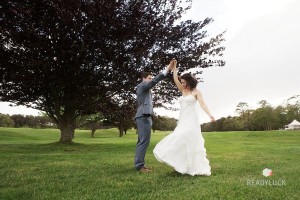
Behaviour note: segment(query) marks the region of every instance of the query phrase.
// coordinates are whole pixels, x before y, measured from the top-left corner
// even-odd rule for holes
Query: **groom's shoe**
[[[147,166],[145,166],[143,167],[149,170],[152,170],[152,168]]]
[[[142,168],[138,170],[139,172],[144,173],[148,173],[152,171],[150,169],[146,167],[142,167]]]

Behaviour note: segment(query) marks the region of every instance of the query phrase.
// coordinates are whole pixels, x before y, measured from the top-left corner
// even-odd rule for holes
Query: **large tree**
[[[186,10],[190,8],[191,0],[186,0],[185,7],[177,0],[170,1],[166,0],[141,1],[131,0],[0,0],[0,52],[1,57],[0,76],[0,100],[28,106],[44,111],[56,122],[61,132],[60,142],[71,143],[76,126],[76,120],[79,116],[100,112],[104,114],[113,112],[119,106],[112,106],[119,102],[122,105],[134,100],[135,87],[138,82],[139,73],[143,70],[147,70],[158,73],[161,69],[172,57],[176,57],[180,64],[180,72],[190,68],[202,68],[214,66],[224,66],[224,62],[221,58],[224,49],[221,45],[223,38],[223,33],[213,36],[209,36],[204,28],[214,20],[207,18],[200,22],[184,21],[179,21]],[[157,92],[156,104],[160,105],[171,100],[178,95],[173,85],[163,82]]]

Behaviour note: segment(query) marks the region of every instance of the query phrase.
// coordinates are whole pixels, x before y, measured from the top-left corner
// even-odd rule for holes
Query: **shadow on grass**
[[[174,170],[169,172],[168,172],[164,174],[160,174],[165,177],[180,178],[194,178],[192,179],[196,178],[194,179],[199,178],[208,178],[211,176],[199,175],[194,175],[194,176],[187,174],[182,174]]]

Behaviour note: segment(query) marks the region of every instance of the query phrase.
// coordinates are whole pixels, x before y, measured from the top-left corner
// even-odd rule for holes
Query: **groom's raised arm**
[[[149,81],[142,85],[142,89],[143,91],[151,89],[153,87],[159,82],[164,79],[169,72],[169,71],[173,69],[174,65],[174,58],[170,63],[161,73],[156,76],[150,81]]]
[[[165,78],[165,75],[162,71],[161,73],[154,77],[152,80],[145,83],[141,85],[141,89],[144,90],[142,91],[149,90],[153,87],[159,82]]]

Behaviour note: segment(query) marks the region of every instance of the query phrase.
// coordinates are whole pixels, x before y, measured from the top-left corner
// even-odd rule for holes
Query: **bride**
[[[179,82],[177,74],[177,69],[176,67],[177,61],[175,61],[175,66],[173,70],[173,76],[175,83],[182,95],[179,99],[180,105],[180,114],[178,124],[174,131],[158,143],[154,149],[153,152],[157,160],[166,164],[174,168],[178,172],[182,174],[211,176],[211,168],[209,164],[209,160],[206,157],[206,150],[204,146],[204,140],[201,133],[201,129],[195,105],[197,101],[205,112],[206,112],[211,119],[211,121],[215,121],[214,117],[211,115],[209,110],[205,103],[199,90],[196,89],[197,84],[197,80],[189,73],[182,75]]]

